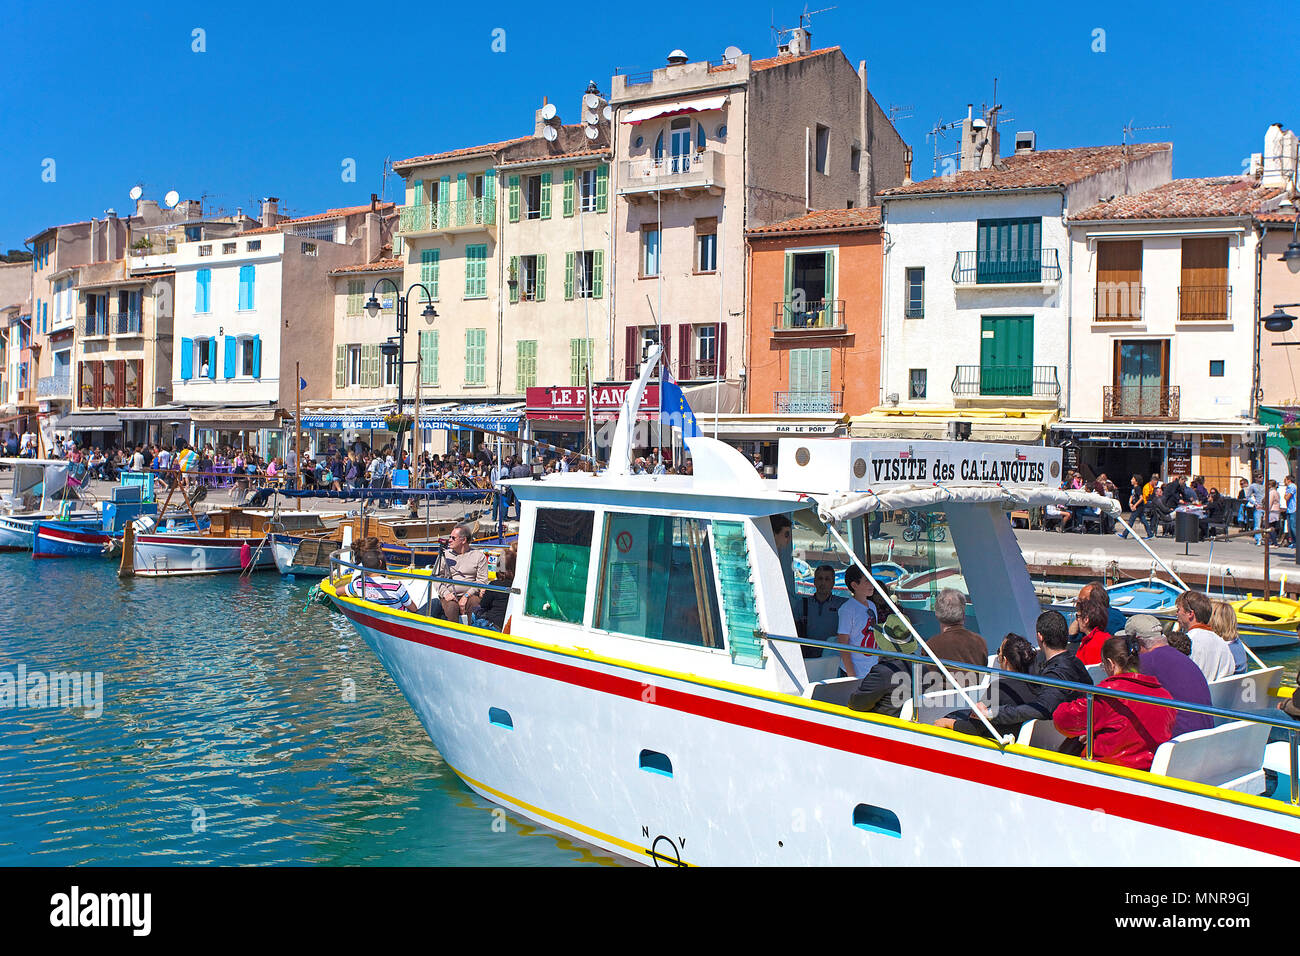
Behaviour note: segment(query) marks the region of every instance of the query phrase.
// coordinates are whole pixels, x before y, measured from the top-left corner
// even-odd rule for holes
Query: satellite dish
[[[730,45],[723,51],[723,61],[729,63],[735,63],[743,54],[742,50],[738,47],[734,45]]]
[[[591,110],[596,110],[600,104],[600,97],[593,93],[589,93],[584,96],[584,105]]]
[[[558,131],[553,127],[547,126],[543,128],[543,135],[546,140],[552,142],[558,138]]]
[[[179,201],[180,197],[178,192],[174,189],[167,192],[164,198],[165,205],[169,208],[174,208]]]
[[[541,113],[543,120],[550,121],[556,117],[557,111],[555,105],[551,103],[548,103],[542,107]]]
[[[593,140],[597,138],[599,134],[599,130],[594,126],[585,126],[584,131],[586,136],[589,140]]]
[[[599,115],[594,112],[586,112],[584,115],[584,121],[588,124],[594,125],[599,122]]]
[[[987,122],[980,118],[976,118],[971,121],[971,128],[977,130],[987,128]]]
[[[129,195],[132,200],[139,200],[143,194],[143,188],[139,185],[135,185],[130,190]]]
[[[613,114],[612,106],[606,105],[602,111],[602,115],[605,120],[612,122]]]

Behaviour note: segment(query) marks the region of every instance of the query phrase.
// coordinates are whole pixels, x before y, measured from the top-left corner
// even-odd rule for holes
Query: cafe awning
[[[622,118],[623,124],[636,125],[655,118],[719,109],[727,102],[727,95],[713,96],[671,101],[654,105],[634,108],[628,111]]]
[[[194,425],[205,428],[240,430],[264,427],[279,427],[281,423],[281,412],[277,409],[268,407],[257,409],[220,408],[194,409],[190,410],[190,418]]]
[[[56,420],[54,428],[62,430],[101,431],[117,431],[121,429],[121,420],[116,414],[90,413],[70,413]]]
[[[505,404],[478,404],[453,406],[433,412],[421,411],[419,424],[421,429],[450,430],[465,427],[501,431],[518,431],[525,414],[523,402]]]

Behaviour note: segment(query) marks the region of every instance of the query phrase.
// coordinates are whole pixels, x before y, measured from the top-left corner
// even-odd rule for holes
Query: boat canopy
[[[1075,490],[1061,490],[1040,486],[966,485],[918,485],[893,487],[877,492],[862,492],[829,496],[817,496],[819,516],[823,521],[835,523],[878,511],[939,507],[950,503],[961,504],[1001,503],[1007,509],[1045,506],[1098,508],[1110,514],[1118,514],[1122,508],[1117,500],[1101,495]]]

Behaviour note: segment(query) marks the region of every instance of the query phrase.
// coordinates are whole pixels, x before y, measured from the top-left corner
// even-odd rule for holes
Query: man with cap
[[[1142,613],[1128,619],[1126,631],[1139,639],[1140,645],[1140,673],[1155,677],[1174,699],[1209,706],[1212,702],[1207,680],[1203,672],[1192,659],[1170,645],[1157,618]],[[1214,721],[1210,716],[1190,711],[1177,710],[1172,736],[1195,730],[1211,729]]]

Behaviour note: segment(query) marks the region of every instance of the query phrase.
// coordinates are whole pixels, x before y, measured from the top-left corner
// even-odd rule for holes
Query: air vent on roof
[[[1036,135],[1034,131],[1021,131],[1016,133],[1015,138],[1015,153],[1022,153],[1033,152],[1036,148]]]
[[[673,65],[678,65],[688,63],[688,58],[684,51],[675,48],[667,57],[668,64]]]

